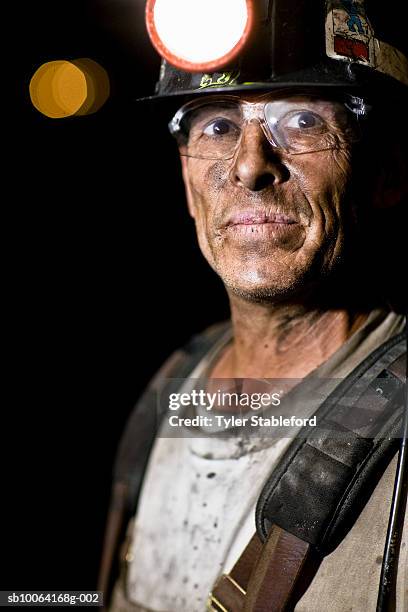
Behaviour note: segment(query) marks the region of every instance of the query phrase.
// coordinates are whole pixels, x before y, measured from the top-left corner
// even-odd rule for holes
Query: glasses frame
[[[323,101],[334,102],[342,104],[356,122],[356,142],[361,138],[360,120],[366,118],[371,108],[364,99],[350,94],[344,94],[340,96],[333,96],[321,95],[307,91],[302,91],[298,93],[292,92],[289,95],[287,89],[276,92],[272,100],[268,100],[271,95],[271,91],[259,96],[258,100],[254,101],[243,100],[239,95],[211,95],[192,100],[180,107],[168,124],[168,128],[172,136],[179,142],[182,131],[181,124],[186,113],[209,103],[224,102],[239,103],[250,120],[257,119],[268,142],[272,147],[283,151],[289,155],[299,155],[342,147],[327,147],[311,151],[292,152],[279,145],[274,138],[265,116],[265,107],[268,102],[278,101],[287,97],[308,96]],[[232,159],[239,147],[240,139],[229,157],[215,158],[206,157],[202,158],[184,153],[180,155],[201,159]]]

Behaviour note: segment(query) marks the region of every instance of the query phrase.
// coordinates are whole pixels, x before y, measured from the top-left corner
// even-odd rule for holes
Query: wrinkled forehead
[[[245,118],[249,119],[263,115],[279,115],[294,111],[309,110],[329,119],[343,117],[346,113],[345,100],[319,92],[299,91],[290,91],[286,90],[265,92],[247,92],[233,95],[216,93],[197,98],[186,103],[179,109],[170,125],[170,131],[184,119],[195,117],[212,112],[237,112]]]
[[[321,100],[322,101],[330,101],[336,99],[332,96],[327,95],[323,92],[316,91],[316,92],[285,90],[278,91],[262,92],[252,93],[248,92],[235,96],[241,103],[255,103],[269,101],[291,101],[304,102]]]
[[[290,90],[286,89],[282,90],[275,90],[267,92],[246,92],[230,94],[221,94],[218,92],[197,97],[187,102],[179,108],[174,118],[183,116],[187,112],[205,108],[230,107],[241,108],[247,114],[260,112],[264,109],[266,105],[276,108],[308,108],[320,112],[332,112],[336,113],[340,110],[345,110],[345,104],[349,109],[347,95],[338,93],[334,94],[327,91]]]
[[[230,95],[217,93],[200,96],[200,100],[206,103],[211,103],[211,99],[215,101],[223,98],[228,99],[235,100],[242,103],[253,103],[269,101],[288,101],[306,102],[321,101],[334,102],[343,101],[346,96],[346,92],[331,91],[327,89],[319,89],[315,88],[311,89],[285,88],[276,90],[252,92],[238,92]]]

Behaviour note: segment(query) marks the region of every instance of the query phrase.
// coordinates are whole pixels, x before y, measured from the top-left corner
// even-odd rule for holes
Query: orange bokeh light
[[[109,97],[110,89],[109,78],[105,70],[96,62],[88,58],[82,58],[75,60],[59,60],[47,62],[38,68],[31,79],[29,87],[30,98],[33,105],[39,112],[52,119],[64,118],[79,115],[89,115],[99,110]]]

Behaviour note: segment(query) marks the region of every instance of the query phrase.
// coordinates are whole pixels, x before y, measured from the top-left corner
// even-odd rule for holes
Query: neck
[[[331,309],[295,304],[268,304],[252,303],[236,296],[230,296],[231,310],[234,338],[233,342],[225,352],[212,372],[212,378],[303,378],[323,363],[363,324],[367,317],[367,312],[358,312],[345,308]]]

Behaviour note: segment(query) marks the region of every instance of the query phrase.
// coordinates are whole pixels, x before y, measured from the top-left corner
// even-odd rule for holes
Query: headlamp
[[[251,31],[253,20],[253,0],[148,0],[146,6],[146,21],[148,33],[155,48],[164,59],[177,68],[191,72],[213,72],[231,62],[242,50]]]

